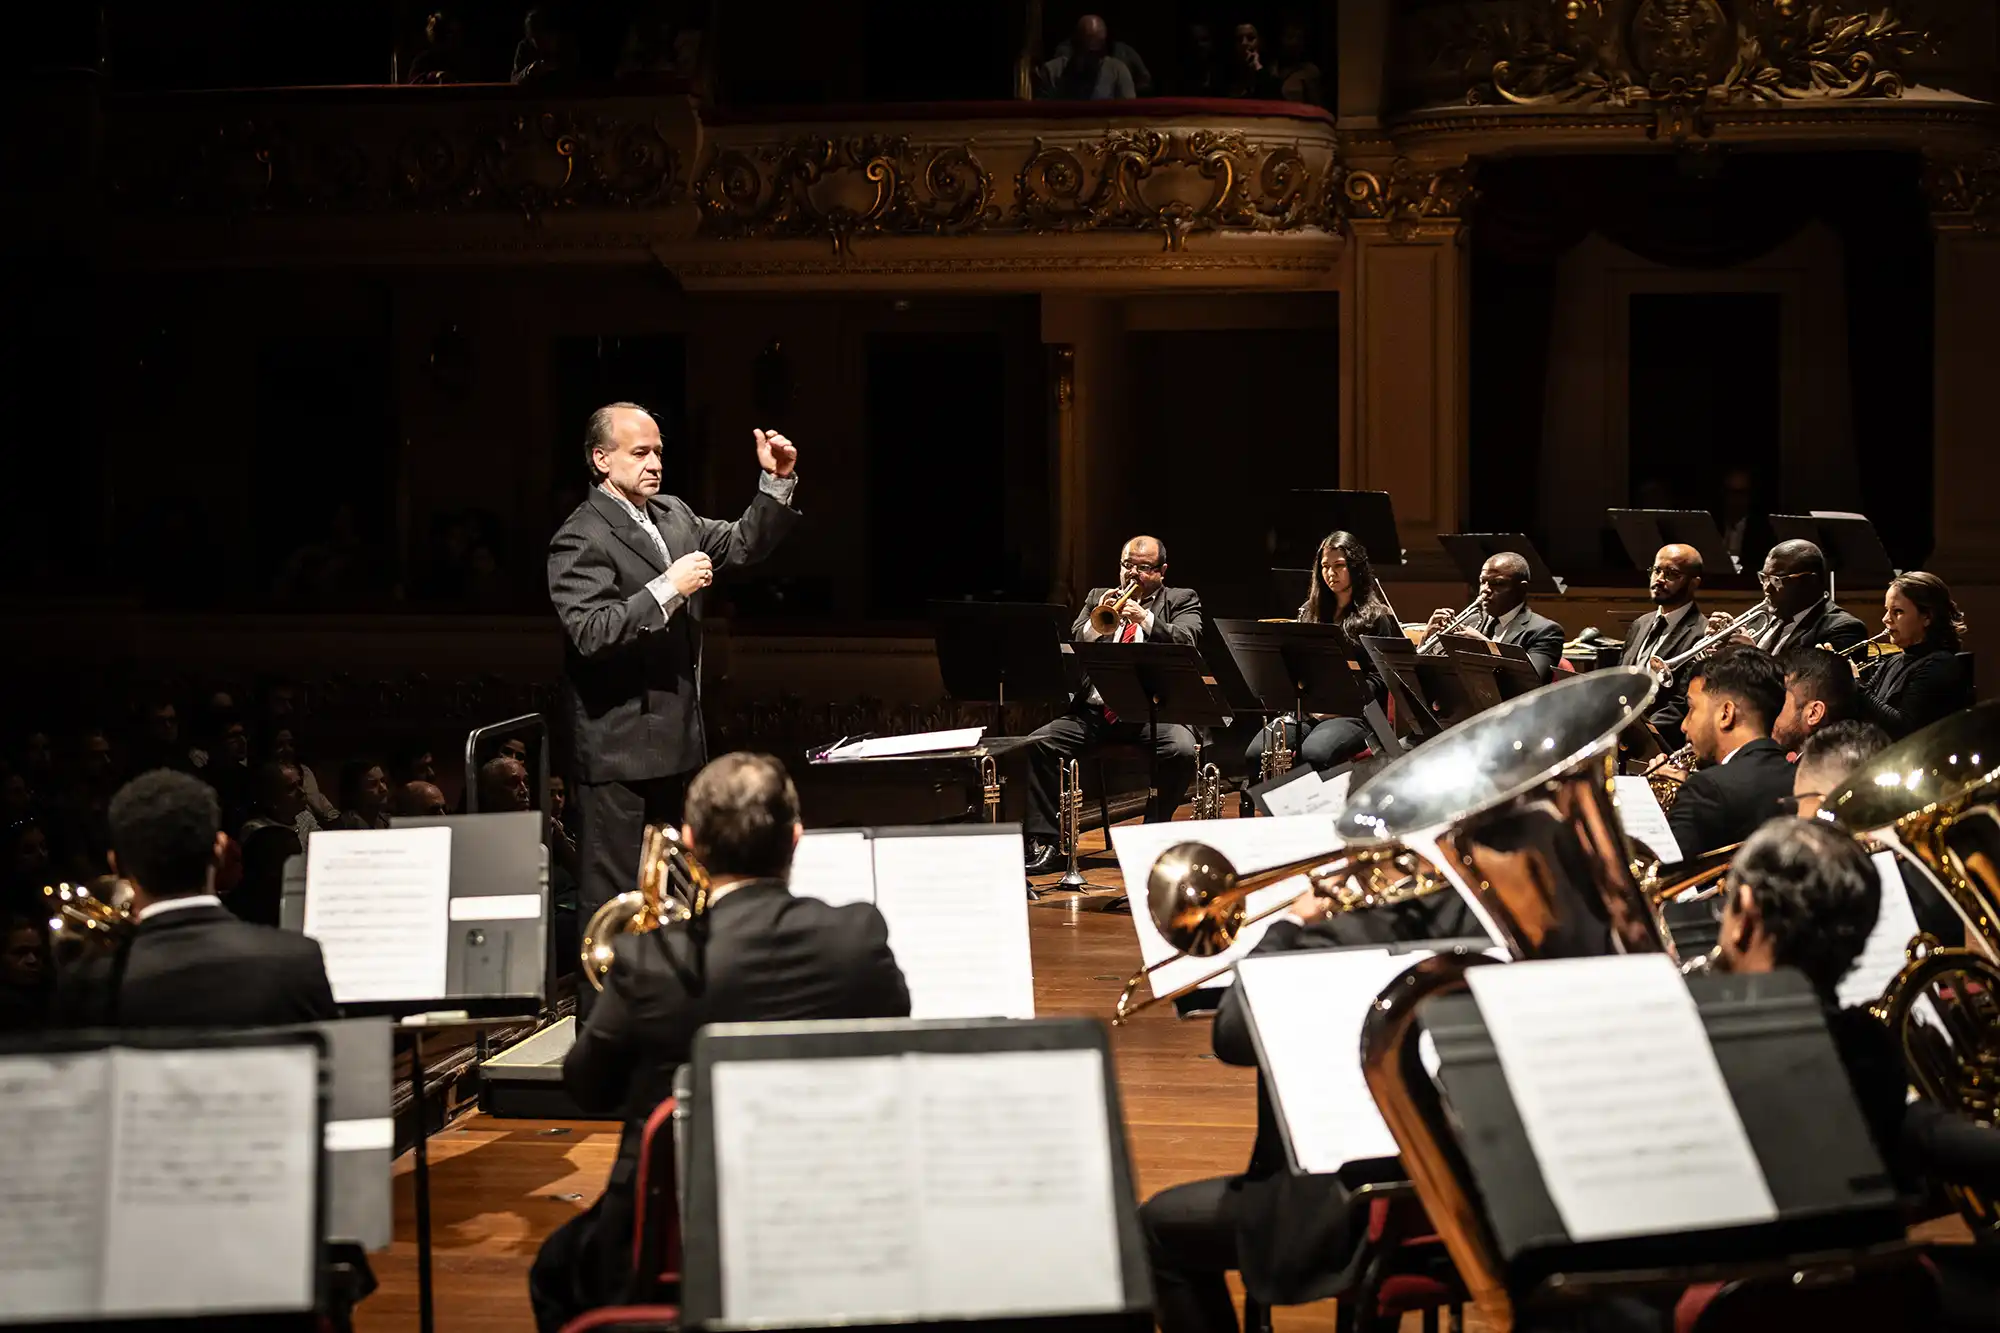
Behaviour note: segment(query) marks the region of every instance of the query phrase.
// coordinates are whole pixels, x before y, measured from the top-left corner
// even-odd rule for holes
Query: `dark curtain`
[[[1594,230],[1648,260],[1677,267],[1723,269],[1756,259],[1781,245],[1816,217],[1838,232],[1845,248],[1850,378],[1856,439],[1874,519],[1892,555],[1907,568],[1927,556],[1931,539],[1931,244],[1917,161],[1913,155],[1878,153],[1782,155],[1720,154],[1515,159],[1481,165],[1472,234],[1470,425],[1474,528],[1511,531],[1533,514],[1557,261]]]

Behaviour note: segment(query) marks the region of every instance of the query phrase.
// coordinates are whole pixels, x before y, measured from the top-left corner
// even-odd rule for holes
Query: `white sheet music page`
[[[712,1082],[724,1319],[734,1322],[812,1323],[1096,1312],[1120,1309],[1123,1297],[1100,1054],[1089,1051],[1034,1051],[729,1062],[716,1065]],[[1034,1237],[1035,1244],[996,1246],[995,1236]],[[1050,1136],[1049,1123],[1067,1124],[1072,1132]]]
[[[911,1018],[1034,1017],[1033,977],[1022,875],[1022,841],[1018,831],[927,836],[894,836],[873,838],[876,904],[888,923],[889,943],[911,992]]]
[[[816,898],[835,906],[875,900],[872,842],[863,832],[844,830],[808,831],[799,840],[790,870],[789,887],[794,896]]]
[[[1208,844],[1224,854],[1243,874],[1322,853],[1331,861],[1341,845],[1329,814],[1249,819],[1228,819],[1114,826],[1110,838],[1134,909],[1131,913],[1143,961],[1148,966],[1174,957],[1175,951],[1154,924],[1146,905],[1146,884],[1155,860],[1172,845],[1188,840]],[[1208,958],[1181,958],[1151,974],[1149,980],[1153,995],[1166,993],[1250,952],[1275,917],[1243,929],[1231,949]],[[1247,900],[1251,915],[1294,898],[1307,887],[1302,874],[1261,889]],[[1227,970],[1208,985],[1219,988],[1233,983],[1233,973]]]
[[[1907,962],[1908,945],[1920,928],[1894,852],[1876,852],[1871,859],[1880,880],[1881,894],[1877,920],[1858,960],[1837,987],[1837,995],[1842,1008],[1871,1003],[1880,997]]]
[[[106,1221],[111,1063],[107,1051],[0,1057],[0,1323],[85,1316],[97,1313]]]
[[[110,1217],[103,1248],[113,1258],[104,1277],[103,1310],[107,1315],[188,1314],[305,1310],[312,1305],[318,1254],[316,1231],[317,1176],[323,1135],[318,1106],[319,1054],[315,1047],[294,1044],[257,1047],[163,1050],[118,1049],[114,1054],[114,1116]]]
[[[983,738],[984,726],[896,736],[870,738],[845,744],[828,752],[824,761],[831,762],[957,751],[975,748]]]
[[[377,830],[331,830],[314,835],[308,848],[304,933],[320,942],[334,998],[341,1003],[444,998],[447,987],[451,831],[447,826]]]
[[[1377,994],[1429,951],[1395,954],[1382,950],[1310,950],[1268,954],[1237,961],[1236,972],[1272,1101],[1297,1170],[1310,1174],[1335,1172],[1348,1162],[1396,1155],[1399,1151],[1366,1083],[1359,1058],[1363,1023]]]
[[[1776,1219],[1776,1206],[1708,1040],[1698,1009],[1671,960],[1661,953],[1559,960],[1472,969],[1467,975],[1547,1186],[1570,1237],[1577,1242],[1756,1223]]]
[[[1618,775],[1613,778],[1616,803],[1626,833],[1663,864],[1677,863],[1683,859],[1683,854],[1672,832],[1666,814],[1643,775]]]

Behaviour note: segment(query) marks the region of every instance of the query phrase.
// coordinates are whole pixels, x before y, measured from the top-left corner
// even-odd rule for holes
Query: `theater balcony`
[[[503,85],[243,90],[109,99],[104,110],[109,254],[143,265],[421,262],[659,264],[690,289],[1043,289],[1080,280],[1092,287],[1322,289],[1334,282],[1349,199],[1329,111],[1285,103],[1159,100],[1131,103],[990,102],[700,111],[687,95],[565,97]]]

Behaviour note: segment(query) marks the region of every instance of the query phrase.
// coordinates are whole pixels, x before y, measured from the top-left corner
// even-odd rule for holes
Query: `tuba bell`
[[[709,885],[707,872],[673,826],[653,823],[644,830],[638,887],[606,902],[592,914],[581,939],[582,973],[594,990],[601,991],[615,959],[614,942],[618,936],[651,932],[670,922],[694,920],[707,910]]]

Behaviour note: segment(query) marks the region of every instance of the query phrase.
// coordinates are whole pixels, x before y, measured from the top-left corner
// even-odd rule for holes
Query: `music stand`
[[[1624,509],[1611,507],[1606,513],[1629,559],[1642,574],[1648,572],[1659,549],[1670,544],[1686,545],[1703,554],[1705,568],[1712,552],[1727,553],[1727,542],[1712,514],[1704,510]],[[1741,573],[1740,568],[1732,566],[1731,573]]]
[[[961,702],[993,702],[1003,709],[1009,701],[1065,704],[1075,685],[1065,674],[1064,659],[1056,647],[1069,639],[1073,615],[1065,606],[1039,603],[991,603],[933,600],[928,607],[939,668],[947,695]]]
[[[1405,706],[1413,730],[1422,738],[1433,736],[1480,710],[1481,706],[1473,699],[1456,665],[1445,654],[1420,654],[1407,637],[1399,636],[1363,636],[1360,643]]]
[[[1468,586],[1477,587],[1482,566],[1492,556],[1503,553],[1516,553],[1526,560],[1529,568],[1528,593],[1557,597],[1567,591],[1564,581],[1552,573],[1534,545],[1524,533],[1459,533],[1438,535],[1438,541]]]
[[[1196,647],[1170,642],[1123,643],[1099,641],[1063,645],[1065,653],[1073,653],[1109,709],[1130,720],[1145,715],[1149,734],[1155,737],[1161,724],[1195,727],[1224,725],[1230,715],[1228,702]],[[1156,811],[1159,801],[1157,747],[1149,759],[1149,782]]]
[[[1862,514],[1839,511],[1810,511],[1805,515],[1769,515],[1773,533],[1778,541],[1807,540],[1818,546],[1828,562],[1828,603],[1837,602],[1836,577],[1846,577],[1861,587],[1884,585],[1899,574],[1871,521]]]
[[[1516,645],[1465,636],[1446,636],[1446,650],[1468,681],[1490,681],[1496,693],[1488,707],[1540,687],[1542,681],[1524,649]],[[1475,691],[1483,694],[1483,686],[1475,685]]]
[[[1371,566],[1377,570],[1403,567],[1405,559],[1389,493],[1380,491],[1296,489],[1280,494],[1272,562],[1273,576],[1291,576],[1311,572],[1317,562],[1319,544],[1328,533],[1341,529],[1352,533],[1367,550]],[[1379,576],[1375,588],[1382,593]]]
[[[1370,690],[1367,675],[1357,657],[1362,653],[1337,626],[1296,622],[1277,623],[1242,620],[1218,620],[1215,626],[1267,713],[1282,714],[1294,709],[1301,719],[1308,712],[1360,718],[1386,752],[1400,752],[1401,745]]]

